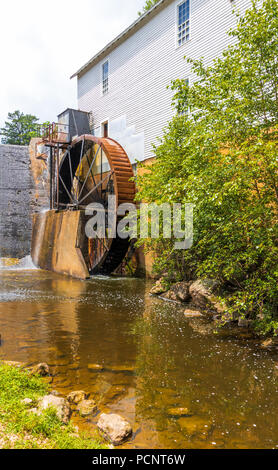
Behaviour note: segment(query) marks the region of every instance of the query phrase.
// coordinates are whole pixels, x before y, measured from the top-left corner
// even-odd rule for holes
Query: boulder
[[[92,415],[96,413],[97,409],[96,403],[92,400],[84,400],[80,402],[77,407],[77,410],[82,417],[86,417]]]
[[[66,399],[52,395],[47,395],[45,396],[39,400],[38,407],[38,411],[40,412],[50,407],[55,409],[57,414],[57,416],[65,425],[69,422],[71,415],[71,409]]]
[[[83,401],[88,399],[90,395],[83,391],[73,391],[67,395],[67,399],[70,404],[76,405]]]
[[[214,280],[206,279],[204,280],[198,280],[192,283],[189,288],[189,294],[191,298],[194,305],[200,308],[209,310],[218,314],[224,315],[227,310],[225,306],[221,305],[215,295],[216,292],[219,287],[219,283]]]
[[[186,302],[188,301],[190,297],[189,292],[189,283],[185,282],[181,282],[174,284],[169,290],[169,291],[164,294],[163,293],[163,298],[174,301],[179,302]]]
[[[163,278],[159,279],[153,287],[150,292],[151,295],[160,295],[166,292],[167,291],[167,287],[164,285],[166,284],[164,280],[162,279]]]
[[[45,363],[40,363],[36,365],[31,369],[31,373],[34,375],[39,375],[43,377],[48,376],[50,375],[50,371],[49,366]]]
[[[189,291],[190,295],[194,304],[199,307],[202,308],[206,308],[211,306],[211,302],[210,300],[212,295],[212,291],[213,283],[211,283],[205,280],[198,280],[192,283],[189,289]]]
[[[265,340],[261,343],[261,347],[264,349],[269,350],[277,350],[278,348],[278,338],[276,337],[272,338],[270,338]]]
[[[190,298],[189,291],[190,284],[188,283],[183,281],[178,283],[173,286],[172,285],[171,291],[175,293],[177,297],[178,300],[182,302],[187,302],[189,299]]]
[[[264,349],[271,349],[273,346],[273,342],[272,338],[270,338],[266,340],[261,343],[261,347]]]
[[[112,414],[109,415],[102,413],[97,424],[98,429],[103,433],[105,438],[110,441],[114,445],[119,445],[124,442],[127,438],[131,436],[132,430],[130,423],[125,419],[118,415]]]

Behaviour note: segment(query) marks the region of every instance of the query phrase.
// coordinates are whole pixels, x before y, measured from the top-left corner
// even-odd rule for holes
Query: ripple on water
[[[165,303],[149,296],[150,285],[143,280],[100,277],[94,277],[85,282],[37,270],[28,271],[11,266],[1,270],[0,287],[0,331],[3,339],[0,349],[1,357],[30,364],[47,361],[54,375],[51,387],[65,394],[73,390],[84,389],[97,401],[100,411],[120,413],[130,421],[135,431],[133,438],[125,447],[148,448],[238,448],[243,447],[268,448],[277,446],[278,424],[274,411],[278,404],[277,367],[278,357],[256,350],[253,342],[245,338],[238,338],[231,332],[216,337],[207,321],[203,319],[187,320],[176,304]],[[98,417],[94,417],[88,424],[90,428]],[[83,419],[82,426],[86,426],[87,421]]]

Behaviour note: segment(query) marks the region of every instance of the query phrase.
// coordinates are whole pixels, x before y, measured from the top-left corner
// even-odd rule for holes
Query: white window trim
[[[178,20],[179,22],[178,7],[182,4],[183,4],[185,0],[180,0],[176,2],[175,7],[175,49],[179,49],[182,47],[183,47],[191,41],[191,0],[189,0],[189,39],[184,43],[180,45],[178,43]]]
[[[110,60],[111,59],[107,58],[102,62],[100,64],[100,80],[101,92],[101,96],[106,96],[109,94],[110,84]],[[108,62],[108,90],[105,94],[103,91],[103,65]]]

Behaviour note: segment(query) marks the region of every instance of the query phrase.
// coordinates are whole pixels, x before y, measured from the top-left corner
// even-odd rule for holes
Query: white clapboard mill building
[[[90,112],[92,117],[92,133],[97,136],[108,136],[115,139],[124,147],[132,163],[152,157],[152,146],[163,133],[163,129],[175,111],[171,104],[173,91],[168,87],[174,79],[181,78],[188,79],[190,84],[194,79],[190,65],[184,60],[185,56],[197,59],[202,57],[207,65],[233,41],[226,33],[235,26],[237,19],[234,10],[244,13],[245,9],[251,6],[251,0],[161,0],[150,10],[138,19],[76,72],[72,77],[77,77],[78,91],[78,107],[83,111]]]

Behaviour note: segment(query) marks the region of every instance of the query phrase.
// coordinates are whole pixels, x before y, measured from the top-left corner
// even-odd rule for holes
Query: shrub
[[[278,204],[277,148],[278,136],[278,5],[276,0],[266,0],[260,5],[256,2],[238,21],[237,28],[229,33],[236,41],[209,67],[205,67],[202,61],[187,59],[197,79],[190,88],[185,80],[176,80],[172,84],[176,114],[165,130],[161,143],[154,150],[157,159],[144,175],[138,178],[139,193],[137,198],[149,202],[177,202],[194,204],[194,244],[192,249],[180,252],[174,250],[173,240],[145,240],[147,248],[156,253],[155,271],[178,270],[183,278],[210,277],[218,279],[225,288],[231,315],[235,313],[253,319],[258,329],[264,332],[276,332],[278,328],[277,302],[278,258],[277,208]]]

